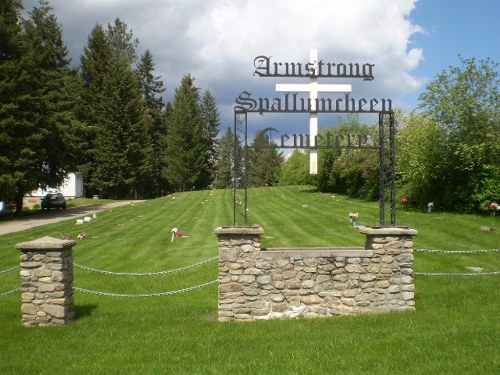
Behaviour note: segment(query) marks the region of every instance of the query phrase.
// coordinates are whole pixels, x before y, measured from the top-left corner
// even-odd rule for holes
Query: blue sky
[[[397,106],[409,109],[416,107],[418,97],[428,82],[449,66],[459,66],[459,55],[480,59],[488,57],[500,62],[500,0],[316,0],[309,4],[302,0],[48,0],[62,27],[64,39],[75,65],[79,63],[79,59],[91,30],[98,23],[105,27],[119,17],[140,41],[138,52],[139,56],[148,48],[153,55],[157,73],[166,84],[165,101],[171,101],[183,75],[192,74],[198,87],[210,90],[217,100],[221,114],[221,129],[232,126],[234,101],[242,91],[250,91],[256,97],[276,97],[275,84],[290,81],[254,77],[254,58],[262,54],[284,62],[308,62],[310,48],[318,48],[318,57],[324,61],[340,63],[358,62],[375,64],[375,79],[370,82],[355,80],[344,82],[338,79],[319,83],[353,83],[352,95],[358,98],[391,98]],[[301,132],[307,131],[308,117],[303,115],[256,115],[248,122],[252,130],[269,127]],[[28,12],[38,0],[22,0]],[[336,116],[330,115],[319,126],[329,126]]]
[[[416,8],[411,12],[410,19],[425,29],[426,33],[418,33],[412,37],[412,44],[423,49],[424,58],[414,71],[415,75],[432,79],[439,73],[451,66],[459,66],[459,54],[465,58],[484,59],[488,57],[500,63],[500,0],[419,0],[416,4]],[[424,87],[405,97],[410,104],[416,104],[418,96],[425,87]]]

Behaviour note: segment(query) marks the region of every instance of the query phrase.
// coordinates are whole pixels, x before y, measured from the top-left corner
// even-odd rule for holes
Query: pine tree
[[[218,130],[220,123],[220,115],[215,98],[209,90],[206,90],[201,100],[201,109],[203,133],[203,140],[205,144],[205,156],[204,167],[200,174],[200,178],[197,185],[201,188],[205,188],[211,184],[214,178],[216,158],[216,153]]]
[[[112,26],[108,22],[107,37],[115,53],[115,57],[118,61],[130,66],[132,64],[137,60],[136,49],[139,44],[139,40],[133,37],[133,30],[128,31],[128,27],[126,23],[117,18]]]
[[[139,88],[137,75],[129,67],[117,62],[113,67],[113,71],[106,81],[104,92],[107,99],[103,104],[99,127],[95,143],[96,147],[95,159],[96,163],[92,185],[96,189],[101,192],[104,197],[121,198],[137,198],[141,165],[144,158],[146,131],[144,108]]]
[[[192,188],[196,188],[195,184],[199,181],[201,172],[204,168],[205,164],[205,147],[202,116],[199,101],[199,89],[194,86],[194,79],[191,75],[187,75],[182,78],[180,87],[176,89],[174,100],[171,109],[168,114],[168,131],[166,141],[167,145],[166,156],[167,165],[166,170],[166,175],[170,184],[178,191],[185,191]]]
[[[21,212],[23,195],[39,187],[54,187],[62,183],[68,172],[75,170],[75,166],[78,155],[78,148],[74,134],[78,125],[73,112],[76,98],[73,93],[75,88],[75,74],[70,70],[66,47],[62,41],[62,31],[47,2],[43,1],[29,13],[29,19],[18,22],[20,6],[18,2],[9,1],[2,3],[2,22],[7,26],[2,28],[2,37],[10,51],[2,56],[0,97],[1,101],[0,133],[2,156],[0,163],[0,180],[2,195],[9,199],[15,199],[17,213]],[[18,43],[16,48],[8,41]]]
[[[32,131],[29,120],[24,112],[19,109],[29,107],[30,94],[29,89],[31,78],[27,64],[26,52],[29,47],[22,36],[22,31],[19,23],[20,13],[22,6],[19,1],[7,0],[0,3],[0,147],[1,151],[0,156],[0,201],[10,201],[17,200],[24,195],[24,188],[19,189],[20,186],[25,186],[28,182],[25,178],[22,170],[29,168],[29,161],[23,162],[21,158],[22,152],[25,147],[23,139],[19,139],[18,135],[28,135]]]
[[[132,42],[132,32],[127,30],[126,24],[117,19],[114,25],[108,25],[108,31],[98,25],[92,30],[88,44],[81,59],[82,67],[82,97],[89,100],[87,106],[82,107],[81,116],[86,122],[89,148],[87,154],[86,167],[91,176],[87,185],[93,193],[98,193],[105,197],[119,198],[132,197],[136,198],[144,192],[141,187],[145,156],[150,151],[147,139],[147,117],[138,73],[134,71],[131,65],[135,60],[135,48],[137,41]]]
[[[88,38],[88,44],[84,49],[83,54],[80,58],[80,67],[82,84],[79,91],[82,99],[78,111],[78,117],[84,124],[83,131],[81,137],[83,143],[84,155],[80,167],[85,179],[85,189],[88,195],[92,195],[98,192],[92,188],[93,177],[96,166],[96,148],[95,143],[98,131],[101,126],[101,120],[103,112],[103,105],[108,99],[105,94],[105,89],[106,81],[110,76],[113,64],[113,56],[112,47],[103,27],[97,24],[92,30]]]
[[[143,196],[152,197],[156,197],[160,196],[167,191],[168,187],[167,181],[163,177],[162,170],[166,167],[161,156],[166,135],[166,124],[165,117],[163,113],[164,105],[161,95],[165,90],[161,77],[154,75],[154,66],[153,57],[148,49],[141,58],[137,66],[137,71],[140,78],[140,85],[146,112],[147,130],[147,148],[145,154],[145,158],[141,167],[141,182],[140,187]]]
[[[239,182],[243,175],[242,157],[243,151],[239,137],[235,138],[234,132],[229,126],[226,132],[217,144],[217,159],[213,184],[215,188],[223,188],[233,187],[235,177]]]
[[[248,157],[248,182],[249,186],[273,186],[278,183],[281,171],[281,166],[283,162],[283,156],[278,150],[277,145],[261,130],[256,132],[255,137],[251,145]]]

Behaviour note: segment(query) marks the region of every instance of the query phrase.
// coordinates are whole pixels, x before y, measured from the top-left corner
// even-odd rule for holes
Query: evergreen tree
[[[110,43],[115,54],[115,57],[118,61],[130,66],[132,64],[137,60],[136,49],[139,44],[139,40],[133,37],[133,31],[128,29],[126,23],[117,18],[112,26],[108,22],[107,36]]]
[[[210,91],[206,90],[201,100],[201,109],[203,133],[203,140],[205,144],[205,158],[204,167],[200,174],[200,177],[197,186],[201,188],[204,188],[211,184],[213,180],[215,171],[216,155],[218,128],[220,124],[220,114],[214,97]]]
[[[18,2],[7,1],[2,3],[2,22],[7,27],[1,27],[2,39],[6,41],[7,53],[2,53],[0,97],[2,101],[0,123],[0,146],[2,150],[0,173],[1,193],[8,199],[15,199],[17,212],[21,212],[23,195],[39,187],[54,187],[62,183],[68,172],[73,171],[78,157],[78,147],[76,143],[75,130],[78,126],[73,113],[75,102],[75,74],[70,70],[66,47],[62,41],[62,31],[47,2],[43,1],[29,13],[29,18],[18,24],[18,13],[21,7]],[[19,43],[15,49],[8,41]]]
[[[24,186],[29,185],[27,173],[30,168],[29,160],[24,160],[21,156],[26,145],[25,140],[19,138],[29,136],[33,131],[27,111],[30,106],[30,88],[32,78],[29,74],[29,67],[27,53],[29,46],[23,36],[19,21],[22,8],[21,1],[7,0],[0,3],[0,147],[1,151],[0,156],[0,201],[17,201],[22,198],[26,189]],[[25,153],[32,154],[28,148]],[[36,185],[36,180],[32,185]]]
[[[113,56],[112,47],[104,29],[101,25],[97,25],[92,29],[88,39],[88,44],[84,49],[83,54],[80,58],[81,63],[80,67],[82,84],[80,90],[81,99],[81,104],[78,109],[78,116],[84,125],[81,138],[84,143],[84,155],[81,162],[80,169],[84,176],[84,185],[88,197],[98,192],[92,188],[92,183],[94,179],[94,172],[96,168],[96,138],[102,122],[104,104],[109,99],[105,93],[106,80],[109,79],[113,65]]]
[[[131,65],[135,60],[135,52],[136,40],[132,42],[132,32],[128,31],[125,23],[117,19],[114,25],[109,25],[106,31],[99,24],[93,28],[88,40],[88,45],[81,56],[82,96],[85,102],[79,113],[86,126],[87,152],[85,162],[85,169],[88,177],[86,186],[90,192],[100,194],[104,197],[119,198],[137,198],[145,192],[142,185],[145,172],[145,155],[151,152],[147,131],[148,120],[139,74],[133,70]]]
[[[95,157],[96,162],[93,181],[90,185],[99,191],[104,197],[119,198],[138,198],[138,187],[140,183],[140,170],[144,157],[146,142],[146,121],[141,93],[139,87],[137,74],[128,66],[116,60],[112,71],[105,84],[104,93],[107,99],[103,104],[99,127],[95,143],[96,148]]]
[[[256,132],[255,136],[248,154],[248,182],[249,186],[275,186],[279,181],[279,177],[281,173],[281,167],[283,163],[283,156],[278,150],[277,145],[261,130]]]
[[[157,197],[166,192],[168,187],[167,182],[162,176],[162,171],[165,167],[164,160],[161,156],[166,134],[166,121],[163,113],[164,105],[161,95],[165,90],[163,83],[160,78],[154,75],[154,66],[153,57],[148,49],[141,58],[137,66],[137,71],[140,78],[140,86],[143,98],[146,113],[147,129],[147,143],[145,155],[140,172],[141,176],[140,187],[143,196],[150,197]]]
[[[205,147],[202,115],[200,106],[199,89],[194,86],[194,79],[191,75],[187,75],[182,78],[180,87],[176,89],[175,94],[174,101],[168,113],[168,131],[166,139],[166,160],[167,164],[165,172],[169,182],[177,191],[185,191],[192,188],[197,188],[196,184],[200,181],[200,176],[205,167]]]
[[[233,187],[234,183],[234,178],[241,180],[243,176],[242,156],[243,152],[239,137],[233,133],[232,129],[229,126],[226,132],[217,144],[217,160],[216,164],[213,184],[215,188],[225,189],[223,188]]]

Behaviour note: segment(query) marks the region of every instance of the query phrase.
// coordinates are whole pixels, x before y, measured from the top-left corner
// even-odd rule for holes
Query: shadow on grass
[[[304,186],[300,191],[300,192],[307,193],[318,193],[320,192],[318,188],[314,186]]]
[[[75,308],[75,316],[74,320],[79,320],[91,315],[93,311],[97,308],[97,304],[88,304],[84,305],[76,305]]]

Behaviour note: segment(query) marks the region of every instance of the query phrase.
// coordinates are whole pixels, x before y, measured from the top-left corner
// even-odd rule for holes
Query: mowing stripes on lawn
[[[0,298],[0,373],[5,375],[26,373],[105,374],[209,374],[236,373],[248,375],[287,374],[417,374],[444,373],[497,374],[500,370],[498,351],[500,340],[498,275],[479,277],[445,277],[415,276],[416,312],[344,317],[328,319],[248,322],[243,324],[222,324],[217,321],[217,283],[186,292],[157,298],[114,298],[75,291],[76,320],[67,326],[42,329],[27,329],[21,325],[20,298],[16,291]],[[232,189],[171,194],[167,197],[103,212],[88,225],[78,226],[71,220],[0,237],[0,270],[9,269],[20,261],[14,244],[46,236],[59,237],[62,232],[74,239],[81,229],[89,236],[74,247],[74,261],[93,268],[138,273],[180,268],[215,257],[218,249],[214,228],[232,223]],[[349,211],[359,212],[360,224],[377,223],[379,202],[368,202],[315,192],[311,187],[291,187],[249,189],[249,219],[264,226],[267,247],[363,245],[364,239],[349,223]],[[479,250],[497,248],[500,241],[500,231],[480,231],[479,227],[491,225],[491,217],[433,212],[408,211],[403,208],[397,212],[398,224],[416,229],[420,234],[414,238],[414,248],[452,250],[461,249]],[[209,262],[199,267],[171,274],[140,277],[106,275],[75,268],[75,284],[90,290],[107,290],[116,294],[141,294],[181,290],[217,279],[217,263]],[[482,267],[486,273],[500,270],[499,252],[458,254],[452,253],[415,252],[414,271],[465,273],[469,266]],[[19,274],[13,270],[0,274],[0,291],[8,291],[19,286]],[[170,242],[170,229],[178,227],[191,237]]]

